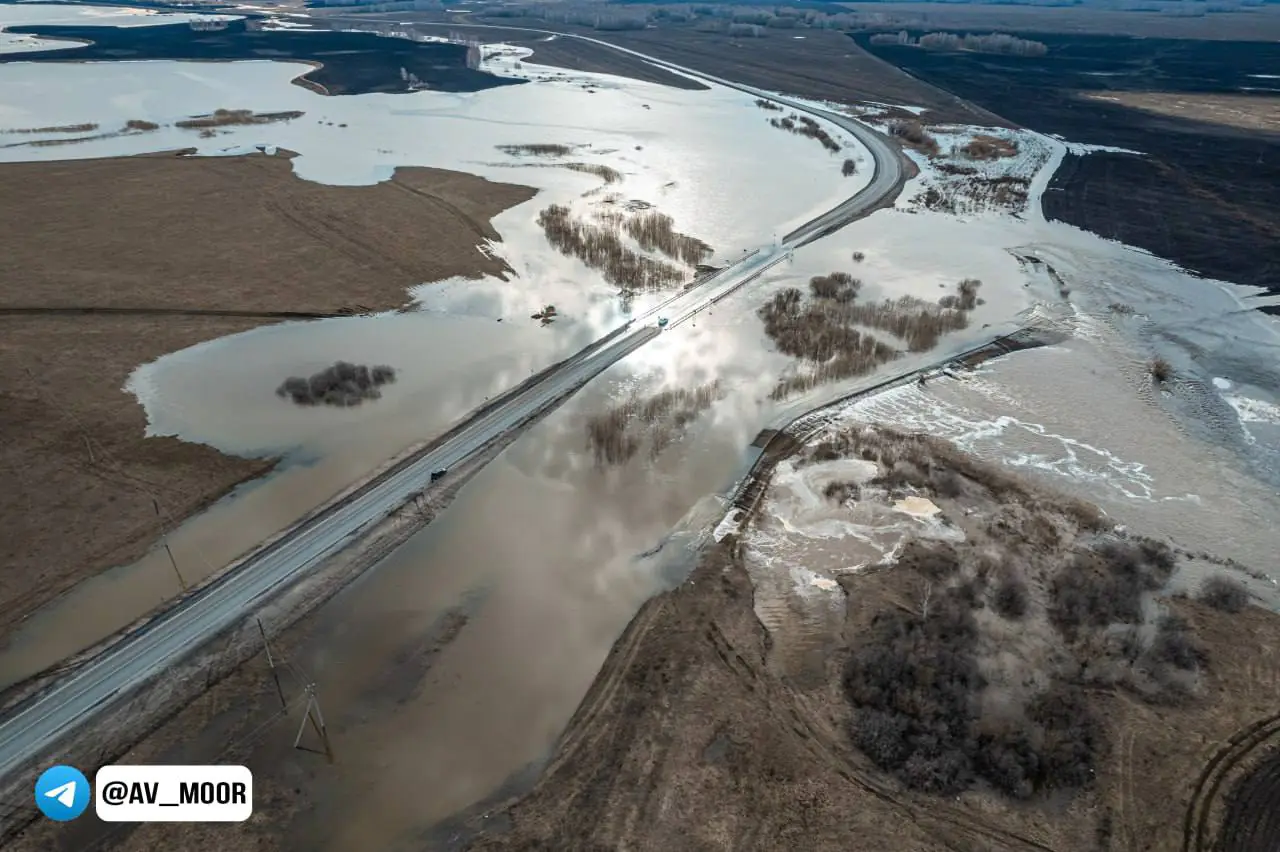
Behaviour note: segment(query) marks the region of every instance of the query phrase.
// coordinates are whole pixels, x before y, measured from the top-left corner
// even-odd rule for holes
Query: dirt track
[[[502,266],[475,248],[483,239],[496,237],[489,218],[533,195],[532,189],[434,169],[401,169],[394,180],[370,187],[330,187],[295,179],[287,156],[230,158],[151,157],[0,165],[0,227],[6,235],[6,275],[0,294],[0,428],[9,438],[0,454],[0,465],[10,485],[0,503],[7,534],[0,555],[0,630],[8,626],[81,579],[141,555],[161,532],[245,481],[269,470],[274,461],[225,457],[207,447],[165,438],[144,439],[143,409],[121,387],[135,366],[186,346],[277,321],[284,314],[329,315],[400,307],[411,285],[452,276],[501,272]]]

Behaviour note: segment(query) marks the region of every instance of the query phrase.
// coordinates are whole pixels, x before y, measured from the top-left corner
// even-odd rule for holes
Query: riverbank
[[[137,560],[165,532],[246,481],[272,470],[275,459],[227,457],[209,447],[166,437],[146,437],[146,416],[134,396],[121,390],[135,367],[187,346],[280,321],[273,313],[291,312],[334,316],[398,309],[409,301],[409,287],[450,277],[502,274],[507,268],[478,247],[499,236],[488,223],[493,216],[532,197],[533,189],[429,168],[401,168],[392,180],[366,187],[334,187],[298,180],[284,155],[223,158],[160,156],[0,166],[0,192],[9,202],[0,212],[0,226],[11,236],[10,275],[0,287],[0,374],[5,388],[0,420],[11,439],[0,454],[14,484],[0,503],[9,533],[0,582],[0,629],[4,631],[75,584],[111,566]],[[262,393],[271,394],[283,376],[262,376]],[[102,198],[111,198],[110,216],[102,215]]]

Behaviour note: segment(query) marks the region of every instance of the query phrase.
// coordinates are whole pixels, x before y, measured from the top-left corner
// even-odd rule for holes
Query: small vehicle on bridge
[[[665,328],[668,324],[668,318],[664,317],[660,317],[657,322],[657,326],[660,328]]]
[[[430,475],[430,481],[433,482],[437,481],[447,474],[448,470],[447,468],[438,468],[440,469],[433,470]]]

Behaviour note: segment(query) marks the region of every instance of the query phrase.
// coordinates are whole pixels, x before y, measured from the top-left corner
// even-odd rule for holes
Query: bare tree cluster
[[[697,387],[667,390],[648,397],[633,396],[604,413],[588,418],[586,425],[587,443],[598,465],[622,464],[633,458],[647,443],[650,458],[656,458],[704,411],[724,395],[718,380]]]
[[[224,126],[239,125],[258,125],[291,120],[301,117],[304,113],[296,110],[266,113],[257,113],[248,109],[218,109],[212,114],[176,121],[173,126],[186,129],[210,129]]]
[[[949,308],[964,311],[970,311],[983,302],[977,297],[977,293],[982,283],[979,279],[965,278],[957,284],[956,293],[947,295],[939,299],[939,305],[944,308]]]
[[[759,108],[769,111],[782,111],[783,107],[771,101],[761,98],[757,98],[754,103]]]
[[[923,49],[941,51],[963,51],[1032,57],[1045,55],[1048,49],[1046,44],[1001,33],[991,33],[983,35],[969,34],[962,35],[946,32],[935,32],[922,35],[916,40],[906,30],[895,33],[879,33],[871,36],[870,43],[877,45],[917,46]]]
[[[289,377],[277,388],[276,395],[287,398],[300,405],[327,405],[339,407],[350,407],[358,405],[364,401],[381,398],[381,386],[395,381],[396,373],[392,367],[383,365],[371,367],[339,361],[333,365],[308,377]]]
[[[519,156],[524,155],[550,157],[566,157],[573,153],[574,148],[568,145],[551,143],[529,143],[525,144],[510,144],[498,145],[497,148],[503,152],[513,156]]]
[[[537,220],[551,244],[564,255],[580,258],[590,268],[600,270],[605,280],[625,291],[655,290],[670,286],[683,280],[685,273],[674,265],[638,254],[622,244],[616,229],[598,226],[575,219],[568,208],[562,205],[551,205],[540,213]]]
[[[645,251],[657,251],[674,260],[679,260],[687,265],[694,266],[700,263],[712,254],[712,248],[699,239],[674,230],[672,217],[657,211],[649,210],[635,215],[625,221],[625,231],[640,244]]]

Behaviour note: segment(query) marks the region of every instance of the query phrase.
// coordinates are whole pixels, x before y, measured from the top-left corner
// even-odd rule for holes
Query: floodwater
[[[503,241],[484,246],[514,269],[514,280],[493,277],[425,283],[409,293],[417,312],[276,325],[199,345],[140,367],[127,384],[147,410],[149,435],[172,435],[250,457],[284,455],[283,471],[248,487],[168,536],[181,580],[163,550],[85,582],[28,619],[0,653],[0,686],[34,674],[139,618],[189,584],[197,582],[411,445],[432,438],[477,405],[614,329],[665,294],[643,294],[624,306],[613,288],[579,261],[550,250],[535,218],[551,203],[568,204],[581,216],[608,209],[600,190],[654,206],[715,249],[714,263],[733,259],[839,203],[868,179],[840,177],[840,163],[815,142],[774,129],[748,96],[732,91],[687,92],[597,75],[554,74],[555,80],[470,94],[435,93],[325,97],[289,82],[308,68],[296,63],[120,62],[0,65],[0,130],[99,123],[95,137],[136,118],[166,125],[153,132],[112,134],[66,145],[0,147],[0,161],[103,157],[193,146],[212,156],[270,148],[298,152],[292,163],[299,178],[331,184],[368,184],[388,178],[398,166],[431,165],[536,187],[537,197],[494,218]],[[399,379],[378,402],[343,411],[294,408],[273,394],[286,375],[308,375],[338,359],[396,366]],[[179,118],[222,108],[304,112],[294,122],[227,128],[212,140],[169,125]],[[498,145],[571,144],[575,153],[561,160],[505,154]],[[554,165],[562,161],[607,165],[622,174],[615,184]],[[526,51],[509,47],[488,61],[496,74],[513,74]],[[544,329],[528,317],[549,303],[557,306],[558,320]],[[76,133],[46,132],[11,137],[22,142],[76,137]],[[840,132],[854,157],[866,158],[863,148]]]
[[[945,347],[1002,326],[1035,300],[1073,337],[1062,346],[1001,358],[964,380],[896,391],[853,406],[848,416],[939,432],[977,452],[1094,499],[1130,526],[1270,570],[1278,496],[1265,444],[1274,437],[1275,327],[1246,310],[1240,290],[1193,279],[1160,260],[1035,216],[957,218],[891,208],[809,246],[720,304],[644,346],[526,434],[472,480],[435,522],[313,616],[290,660],[317,682],[340,759],[332,769],[301,751],[280,762],[278,749],[264,745],[254,770],[289,779],[309,805],[287,829],[297,848],[421,847],[432,824],[492,794],[505,780],[546,756],[616,638],[643,599],[680,578],[694,544],[716,526],[724,510],[720,495],[742,471],[748,443],[761,427],[871,379],[826,387],[779,405],[767,395],[791,364],[765,342],[755,310],[774,290],[841,268],[864,278],[867,297],[936,296],[963,276],[984,281],[972,328]],[[288,110],[295,95],[317,114],[239,134],[302,152],[294,165],[303,178],[367,183],[398,162],[446,164],[541,187],[539,198],[498,218],[502,253],[521,276],[514,281],[449,282],[416,292],[425,311],[402,321],[480,322],[498,334],[495,320],[553,300],[573,321],[508,339],[509,359],[551,358],[563,329],[586,335],[619,319],[621,307],[592,273],[547,251],[531,220],[553,198],[579,205],[595,182],[560,169],[515,167],[489,148],[496,143],[590,143],[582,161],[625,164],[621,193],[653,202],[726,258],[771,240],[775,218],[797,221],[844,191],[816,143],[771,130],[749,101],[720,92],[682,93],[595,76],[595,96],[573,83],[545,84],[543,109],[510,98],[525,86],[466,96],[367,96],[321,101],[303,90],[226,96],[209,82],[251,63],[189,68],[204,105]],[[300,331],[263,330],[258,338],[222,341],[225,368],[209,351],[168,356],[135,377],[153,428],[239,450],[294,446],[300,464],[188,526],[227,532],[252,516],[238,509],[259,494],[283,516],[356,476],[377,454],[338,464],[347,448],[377,447],[372,436],[393,428],[383,450],[414,438],[402,421],[423,414],[438,386],[404,372],[381,405],[316,423],[273,408],[218,419],[182,388],[198,381],[234,390],[243,375],[307,340],[296,369],[326,359],[328,329],[381,328],[378,317]],[[827,518],[812,499],[824,472],[783,470],[754,539],[752,567],[762,605],[830,607],[834,576],[882,557],[895,531],[928,522],[900,512],[880,518]],[[697,385],[718,377],[726,394],[660,456],[602,471],[585,449],[584,419],[633,392]],[[1181,378],[1168,398],[1143,388],[1143,363],[1155,352],[1173,360]],[[1073,288],[1069,302],[1046,279],[1021,267],[1009,249],[1044,256]],[[461,607],[468,620],[446,648],[425,655],[443,615]],[[371,358],[410,344],[408,331],[358,343]],[[494,363],[452,365],[461,377],[493,375]],[[1132,316],[1107,318],[1113,300],[1136,308]],[[458,392],[458,414],[484,390]],[[343,132],[311,120],[351,122]],[[178,115],[172,101],[152,114]]]

